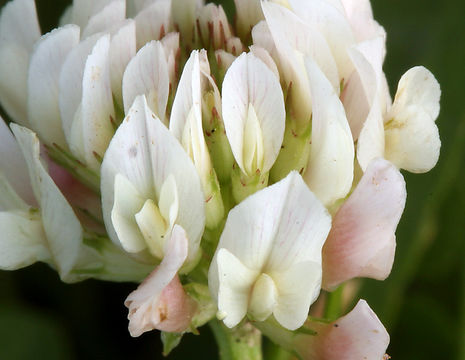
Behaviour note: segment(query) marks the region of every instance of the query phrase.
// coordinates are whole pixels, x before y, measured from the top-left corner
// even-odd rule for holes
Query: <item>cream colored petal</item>
[[[33,45],[39,38],[41,34],[34,0],[15,0],[7,3],[2,9],[0,16],[0,97],[2,106],[11,118],[18,123],[24,125],[28,125],[27,112],[27,72],[29,64],[29,56],[32,51]]]
[[[17,140],[25,157],[31,179],[32,187],[39,204],[41,211],[43,227],[47,238],[48,246],[54,262],[58,269],[61,278],[65,280],[69,275],[79,256],[82,243],[82,228],[73,210],[55,184],[44,168],[40,158],[40,149],[39,142],[34,133],[23,127],[12,124],[11,126]]]
[[[16,44],[30,52],[32,49],[34,44],[39,38],[41,34],[34,0],[15,0],[7,3],[2,9],[0,17],[0,47],[7,43]]]
[[[249,297],[254,283],[258,275],[258,271],[247,268],[234,254],[223,248],[218,251],[216,262],[213,261],[211,267],[217,267],[218,280],[219,284],[218,288],[215,288],[210,285],[210,290],[214,298],[217,298],[219,315],[223,318],[225,325],[231,328],[237,325],[243,319],[247,312]]]
[[[251,54],[243,54],[233,63],[226,73],[222,90],[222,109],[226,132],[234,157],[243,171],[247,173],[246,157],[248,152],[252,150],[247,142],[246,128],[255,115],[258,122],[256,127],[257,139],[263,138],[263,145],[257,140],[256,144],[257,148],[263,146],[263,158],[262,163],[258,157],[257,165],[259,170],[264,173],[268,172],[275,161],[280,149],[284,135],[285,113],[283,96],[279,81],[263,62]]]
[[[310,306],[316,299],[319,295],[321,283],[321,262],[305,261],[303,262],[297,262],[293,264],[286,270],[282,272],[273,272],[269,274],[275,282],[278,294],[277,299],[277,304],[273,312],[276,319],[284,328],[291,330],[295,330],[302,326],[307,319]]]
[[[242,38],[245,39],[253,27],[260,21],[264,19],[263,13],[261,7],[260,0],[235,0],[236,14],[236,26],[238,31],[238,35]]]
[[[113,203],[113,190],[114,176],[118,173],[123,174],[134,186],[140,193],[144,199],[159,199],[162,187],[166,179],[172,175],[176,181],[180,206],[177,221],[187,232],[189,240],[189,249],[188,262],[193,262],[196,256],[205,222],[205,206],[199,178],[195,168],[182,147],[169,131],[150,110],[143,96],[138,96],[128,114],[114,136],[106,153],[102,166],[102,194],[103,210],[106,226],[112,236],[112,227],[109,212]],[[113,232],[112,238],[118,241]]]
[[[72,13],[72,23],[78,25],[81,29],[85,29],[90,19],[101,10],[115,0],[73,0]]]
[[[0,173],[3,175],[14,190],[24,201],[30,205],[36,205],[36,200],[31,185],[26,162],[19,146],[12,133],[2,118],[0,116],[0,155]]]
[[[329,206],[337,200],[345,197],[351,188],[353,177],[354,147],[352,136],[343,107],[334,89],[313,60],[307,58],[306,65],[311,88],[313,105],[312,126],[312,141],[309,162],[304,177],[307,184],[325,206]]]
[[[136,22],[136,28],[137,48],[139,49],[152,40],[160,40],[164,35],[172,30],[171,7],[170,1],[158,1],[151,4],[137,14],[137,15],[134,19]]]
[[[135,215],[140,211],[144,204],[145,200],[130,181],[123,175],[118,173],[115,177],[114,188],[114,202],[111,211],[111,221],[121,244],[125,251],[132,253],[136,253],[145,249],[147,245],[142,234],[139,230],[138,224]]]
[[[125,0],[113,0],[104,7],[101,10],[94,14],[90,18],[82,33],[82,38],[84,39],[89,36],[101,32],[106,32],[110,30],[115,24],[124,20],[126,12],[126,4]]]
[[[131,19],[126,19],[112,35],[110,46],[110,68],[111,84],[112,90],[115,100],[122,110],[124,106],[123,101],[122,88],[123,74],[129,62],[136,54],[136,33],[135,22]]]
[[[410,69],[402,76],[399,82],[393,106],[391,117],[395,117],[397,113],[413,105],[421,108],[435,121],[439,113],[439,101],[441,93],[439,84],[432,73],[427,69],[421,66],[417,66]]]
[[[392,124],[386,126],[385,131],[385,158],[392,162],[398,167],[414,173],[422,173],[427,172],[435,166],[439,158],[441,144],[438,129],[433,119],[427,111],[419,106],[412,105],[404,109],[397,114]]]
[[[152,41],[139,50],[136,55],[129,63],[123,75],[123,97],[125,113],[127,113],[137,95],[145,95],[149,106],[154,113],[163,121],[165,121],[165,113],[168,99],[169,89],[169,78],[167,65],[163,45],[158,41]]]
[[[111,88],[109,55],[110,39],[109,35],[105,35],[97,41],[91,53],[87,59],[83,75],[82,88],[83,86],[81,107],[82,115],[82,128],[85,159],[87,164],[92,168],[96,170],[100,169],[100,160],[103,156],[114,133],[113,122],[115,115]]]
[[[82,41],[74,48],[70,51],[63,64],[61,69],[59,81],[59,93],[58,91],[60,113],[62,121],[63,130],[67,141],[70,142],[71,130],[76,112],[81,102],[82,96],[82,82],[86,61],[93,48],[97,41],[101,38],[101,34],[96,34]]]
[[[62,147],[66,147],[66,142],[63,131],[59,107],[59,79],[62,66],[68,54],[79,42],[80,31],[78,26],[73,25],[68,25],[64,27],[56,29],[42,37],[37,43],[31,56],[28,75],[28,98],[27,105],[29,121],[30,125],[38,134],[44,142],[50,145],[56,143]]]
[[[39,215],[26,211],[19,211],[17,212],[0,212],[0,227],[2,230],[2,235],[0,238],[0,269],[5,270],[16,270],[30,265],[38,261],[48,261],[51,257],[46,245],[46,238]]]
[[[299,0],[289,0],[292,10],[305,22],[311,26],[319,29],[326,39],[336,62],[339,73],[341,79],[348,79],[353,71],[353,67],[348,55],[347,50],[351,45],[355,43],[355,39],[350,25],[344,13],[325,0],[309,0],[305,1]]]

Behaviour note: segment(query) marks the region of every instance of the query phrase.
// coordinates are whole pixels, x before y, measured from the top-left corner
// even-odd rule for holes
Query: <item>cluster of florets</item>
[[[366,277],[382,280],[389,276],[395,253],[395,231],[406,201],[405,183],[399,169],[422,173],[432,168],[438,159],[440,143],[435,121],[439,112],[439,86],[431,72],[422,67],[415,67],[402,76],[393,103],[382,68],[385,55],[385,31],[373,18],[369,0],[236,0],[235,22],[231,25],[222,7],[197,0],[75,0],[60,20],[60,27],[42,36],[33,0],[14,0],[4,7],[0,17],[0,102],[9,118],[11,131],[0,121],[0,199],[0,269],[13,270],[42,260],[57,270],[62,280],[70,283],[92,277],[105,280],[144,282],[125,300],[129,311],[129,330],[134,337],[154,328],[180,336],[217,317],[230,329],[248,322],[279,344],[307,359],[381,359],[390,340],[382,325],[363,299],[347,316],[322,322],[309,317],[309,308],[319,297],[321,287],[329,292],[353,278]]]

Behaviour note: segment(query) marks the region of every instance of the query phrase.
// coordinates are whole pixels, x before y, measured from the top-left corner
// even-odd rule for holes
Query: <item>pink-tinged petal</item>
[[[129,329],[131,336],[136,337],[147,331],[154,329],[171,332],[181,332],[187,329],[190,323],[194,308],[190,300],[184,291],[177,275],[177,273],[183,264],[187,257],[188,251],[188,242],[185,231],[180,226],[175,225],[171,236],[165,251],[165,256],[160,264],[144,281],[139,287],[128,296],[125,302],[125,306],[129,309],[128,319],[129,319]]]
[[[15,191],[24,201],[30,205],[35,206],[37,203],[32,189],[25,159],[22,154],[21,150],[12,133],[2,118],[0,116],[0,155],[0,173],[4,176]]]
[[[50,144],[55,143],[66,148],[66,142],[62,126],[59,107],[59,79],[62,66],[68,54],[79,43],[80,29],[75,25],[68,25],[64,27],[56,29],[45,35],[37,42],[30,59],[28,78],[28,110],[29,122],[31,126],[38,134],[45,143]]]
[[[145,8],[139,13],[137,15],[134,19],[136,23],[136,30],[137,48],[139,49],[152,40],[159,40],[168,32],[172,31],[171,6],[170,1],[156,1]]]
[[[124,20],[126,12],[126,4],[125,0],[113,0],[90,18],[87,24],[82,33],[82,37],[83,39],[91,35],[101,32],[106,32],[110,30],[114,25]]]
[[[406,195],[405,181],[399,171],[390,162],[380,158],[372,161],[354,191],[334,216],[332,228],[323,249],[323,288],[331,290],[343,282],[356,277],[367,277],[382,280],[388,276],[391,270],[394,258],[395,246],[395,231],[405,205]]]
[[[165,113],[168,99],[169,89],[169,80],[168,67],[165,54],[161,41],[151,41],[138,51],[135,57],[129,63],[123,75],[123,85],[122,83],[124,108],[126,115],[134,100],[139,95],[145,95],[150,109],[165,123]]]
[[[383,325],[375,314],[368,305],[365,300],[360,300],[351,312],[330,324],[321,325],[312,327],[312,322],[309,323],[309,327],[317,330],[318,334],[314,336],[306,336],[296,340],[297,352],[306,360],[359,360],[363,359],[372,360],[382,360],[390,340],[389,335]]]

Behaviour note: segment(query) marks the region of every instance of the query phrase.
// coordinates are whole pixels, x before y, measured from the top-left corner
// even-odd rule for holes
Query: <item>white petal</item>
[[[218,297],[218,309],[220,314],[222,314],[225,325],[231,328],[237,325],[243,318],[247,312],[249,297],[254,283],[259,273],[248,268],[235,256],[225,248],[221,248],[217,254],[216,262],[212,261],[211,267],[217,267],[217,273],[219,277],[219,288],[210,288],[213,297]]]
[[[0,239],[0,269],[5,270],[15,270],[32,264],[38,261],[45,261],[49,260],[50,256],[49,252],[46,246],[46,240],[40,217],[26,211],[27,212],[0,212],[0,227],[2,230],[2,235]]]
[[[20,146],[27,163],[33,189],[40,206],[43,226],[47,239],[50,252],[62,279],[66,279],[77,260],[80,253],[80,249],[82,244],[82,228],[70,205],[68,203],[44,168],[39,156],[39,142],[35,134],[25,128],[12,124],[11,126]]]
[[[322,270],[320,262],[307,261],[292,264],[289,269],[282,272],[274,272],[269,274],[274,280],[278,290],[277,305],[273,312],[276,319],[282,326],[290,330],[295,330],[303,325],[307,319],[310,306],[317,298],[320,290]]]
[[[379,96],[382,90],[382,64],[384,56],[384,38],[379,37],[372,40],[359,44],[348,49],[349,55],[356,69],[347,83],[343,93],[343,100],[347,115],[354,139],[357,139],[370,110],[374,103],[375,97]]]
[[[205,141],[202,122],[202,80],[207,80],[202,78],[200,58],[208,65],[207,55],[205,51],[199,52],[194,50],[184,67],[173,104],[169,127],[174,136],[182,143],[187,152],[191,157],[202,179],[205,179],[211,173],[211,163],[209,153]]]
[[[312,126],[312,140],[310,157],[307,169],[304,175],[306,181],[310,188],[325,205],[329,206],[339,199],[345,197],[350,190],[353,178],[354,147],[351,133],[342,104],[332,86],[318,67],[311,59],[307,59],[306,63],[312,94],[313,107]]]
[[[125,113],[127,113],[137,95],[145,95],[150,109],[163,121],[165,121],[165,114],[169,91],[169,78],[167,65],[163,45],[158,41],[152,41],[139,50],[136,55],[129,63],[124,73],[123,80],[123,97]]]
[[[82,94],[82,79],[87,58],[97,41],[101,38],[101,34],[96,34],[80,42],[79,45],[71,50],[62,66],[59,82],[59,104],[62,123],[64,133],[68,142],[70,141],[71,134],[71,130],[75,114],[81,102]]]
[[[34,195],[31,185],[29,175],[27,169],[27,165],[19,147],[12,133],[1,117],[0,118],[0,155],[0,171],[6,178],[15,191],[24,201],[31,205],[35,205],[36,201]]]
[[[0,96],[2,105],[14,121],[26,125],[27,123],[27,72],[29,61],[29,57],[35,42],[41,35],[34,0],[15,0],[7,3],[2,9],[0,17]]]
[[[278,80],[280,79],[279,72],[275,62],[269,53],[266,49],[257,45],[254,45],[250,46],[250,51],[258,58],[267,65],[270,70],[275,74]]]
[[[296,114],[296,118],[305,122],[309,121],[311,112],[310,95],[310,90],[308,81],[306,77],[301,75],[306,73],[303,57],[308,56],[314,59],[331,83],[336,91],[339,91],[339,79],[338,70],[332,54],[326,41],[317,28],[311,28],[306,24],[296,15],[289,10],[276,4],[263,2],[262,7],[280,57],[281,71],[287,84],[292,83],[293,105],[293,110]]]
[[[251,150],[246,148],[246,136],[245,129],[248,122],[251,106],[260,125],[258,130],[263,140],[263,164],[256,163],[261,172],[267,173],[275,161],[280,149],[283,140],[285,121],[285,113],[283,96],[279,81],[263,62],[251,54],[243,54],[234,62],[228,70],[223,81],[222,98],[222,109],[226,132],[235,158],[242,170],[247,173],[245,161],[246,153]]]
[[[91,18],[106,6],[115,0],[74,0],[72,10],[72,23],[78,25],[81,29],[85,29],[86,26]]]
[[[136,221],[135,214],[141,210],[145,200],[130,181],[125,176],[118,173],[115,177],[114,186],[114,202],[111,211],[111,220],[122,246],[127,252],[134,253],[139,252],[145,249],[147,245],[139,229]]]
[[[193,260],[197,252],[204,227],[205,215],[203,194],[201,190],[200,181],[194,166],[179,143],[149,109],[144,97],[140,96],[136,99],[127,116],[116,132],[105,155],[101,170],[102,182],[102,194],[103,210],[106,226],[114,241],[118,241],[111,229],[112,227],[109,212],[113,203],[113,190],[114,178],[117,173],[124,175],[134,186],[144,199],[159,199],[162,186],[168,176],[172,175],[176,181],[180,205],[178,217],[176,223],[180,225],[185,229],[189,239],[189,261]]]
[[[82,120],[85,157],[86,162],[92,169],[99,169],[100,163],[96,156],[97,155],[102,158],[111,139],[114,133],[112,121],[115,117],[111,87],[110,75],[109,52],[110,40],[109,35],[105,35],[97,41],[91,53],[87,59],[84,71],[82,83]]]
[[[89,36],[101,32],[105,32],[112,28],[115,24],[125,19],[126,9],[126,4],[125,0],[113,0],[90,18],[82,33],[82,38],[84,39]]]
[[[45,143],[51,144],[55,143],[63,147],[66,146],[61,120],[58,101],[59,91],[59,77],[62,66],[68,54],[79,42],[80,29],[74,25],[69,25],[62,28],[56,29],[42,37],[37,43],[31,56],[28,75],[28,113],[30,125],[38,134]]]
[[[122,83],[124,72],[129,62],[136,54],[136,36],[135,23],[133,19],[128,19],[122,23],[118,30],[117,29],[111,38],[110,49],[110,71],[112,91],[114,95],[115,100],[120,107],[123,108]]]
[[[338,211],[334,217],[333,226],[323,249],[323,264],[324,288],[332,289],[342,282],[355,277],[368,277],[383,280],[389,275],[394,258],[395,240],[395,230],[399,221],[404,208],[406,196],[405,182],[401,174],[394,166],[384,159],[376,159],[371,162],[355,190]]]
[[[136,28],[137,48],[139,49],[152,40],[160,40],[163,36],[165,34],[171,31],[172,26],[171,19],[171,6],[170,1],[157,1],[138,13],[135,18],[136,24]]]
[[[304,20],[308,24],[320,30],[326,39],[333,55],[339,71],[339,75],[341,79],[348,79],[353,70],[353,67],[347,53],[347,48],[354,44],[355,40],[350,26],[344,14],[330,3],[324,0],[289,0],[290,5],[296,14]]]
[[[37,16],[36,8],[34,0],[15,0],[7,3],[2,9],[0,17],[0,48],[6,43],[15,44],[26,49],[26,50],[31,51],[34,44],[41,34]]]
[[[376,37],[385,33],[383,28],[374,20],[371,5],[369,0],[341,0],[347,14],[348,19],[352,28],[357,41],[359,42]]]
[[[321,249],[328,233],[330,228],[331,219],[326,210],[306,186],[298,172],[291,172],[285,179],[250,196],[230,211],[217,249],[225,248],[233,254],[249,269],[277,272],[282,272],[290,268],[292,264],[307,261],[321,263]],[[215,266],[210,266],[209,280],[215,286]]]
[[[20,124],[28,125],[27,112],[27,72],[29,64],[29,52],[24,48],[15,44],[5,44],[0,46],[0,100],[3,107],[12,120]]]

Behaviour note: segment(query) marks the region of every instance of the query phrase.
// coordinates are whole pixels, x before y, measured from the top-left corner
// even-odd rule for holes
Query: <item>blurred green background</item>
[[[465,359],[465,87],[465,2],[457,0],[440,1],[434,0],[373,0],[375,18],[386,28],[388,35],[388,52],[384,68],[389,80],[391,93],[395,92],[399,77],[412,66],[424,65],[434,73],[442,88],[441,113],[437,121],[442,141],[441,156],[437,167],[428,174],[416,175],[404,173],[407,182],[408,196],[406,208],[397,232],[397,250],[393,273],[385,282],[365,281],[361,293],[378,315],[391,334],[391,343],[388,350],[393,359]],[[60,282],[55,272],[41,263],[15,272],[0,272],[0,360],[47,359],[162,359],[158,332],[152,332],[135,339],[130,337],[127,330],[126,309],[122,303],[129,292],[136,287],[132,284],[116,284],[90,281],[69,286]],[[201,329],[201,336],[188,335],[168,359],[192,358],[194,353],[205,359],[216,359],[217,348],[207,327]],[[63,0],[36,0],[43,33],[55,27],[59,15],[69,1]],[[231,15],[233,11],[232,0],[222,2]]]

